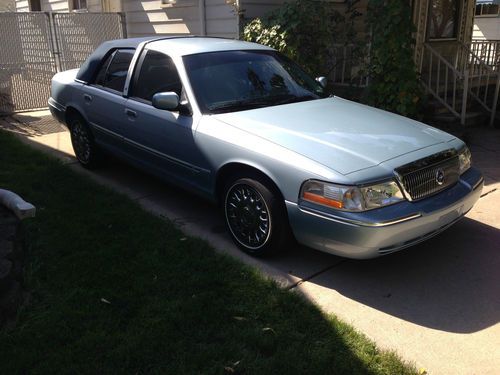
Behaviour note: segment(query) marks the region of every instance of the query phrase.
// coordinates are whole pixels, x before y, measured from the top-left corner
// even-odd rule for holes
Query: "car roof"
[[[271,48],[258,44],[229,39],[212,37],[186,36],[175,36],[171,37],[159,36],[150,36],[148,37],[111,40],[103,43],[95,50],[81,66],[77,74],[76,79],[82,82],[89,82],[92,80],[100,66],[103,59],[109,56],[110,51],[122,48],[127,48],[136,49],[144,42],[148,49],[152,49],[167,54],[172,57],[209,52],[235,50],[250,50],[254,49],[267,50],[272,50]]]
[[[167,54],[172,57],[183,56],[202,53],[222,51],[241,50],[272,50],[272,48],[255,43],[246,42],[232,39],[209,37],[187,37],[183,38],[175,38],[159,40],[148,43],[147,48],[150,49]]]
[[[92,80],[100,66],[103,59],[107,57],[111,51],[121,48],[137,48],[142,42],[149,42],[159,38],[157,37],[146,37],[142,38],[119,39],[107,41],[102,43],[87,59],[81,66],[77,74],[76,79],[83,82],[89,82]]]

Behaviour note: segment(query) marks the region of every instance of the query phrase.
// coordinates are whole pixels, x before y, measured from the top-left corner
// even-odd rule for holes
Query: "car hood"
[[[303,155],[344,175],[375,166],[383,162],[411,152],[454,139],[452,135],[404,117],[337,97],[216,115],[218,120],[260,137]]]

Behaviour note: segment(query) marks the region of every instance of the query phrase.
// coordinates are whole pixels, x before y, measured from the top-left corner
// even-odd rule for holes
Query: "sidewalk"
[[[483,171],[486,183],[482,197],[467,217],[436,238],[410,249],[378,259],[366,261],[347,260],[302,247],[295,248],[275,259],[260,260],[249,257],[237,250],[225,232],[223,223],[214,207],[197,198],[117,161],[112,161],[104,168],[96,172],[89,172],[80,167],[74,159],[68,133],[44,112],[33,112],[0,121],[0,126],[17,134],[24,142],[53,154],[74,169],[130,197],[147,210],[176,222],[186,233],[206,239],[216,248],[258,268],[287,288],[301,292],[328,312],[332,312],[370,337],[381,347],[395,350],[405,359],[412,361],[432,374],[497,374],[500,367],[500,243],[500,131],[479,128],[472,131],[471,144],[474,164]]]

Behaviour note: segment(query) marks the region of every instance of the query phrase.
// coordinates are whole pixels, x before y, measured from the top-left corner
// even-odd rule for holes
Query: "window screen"
[[[131,96],[143,99],[147,101],[151,101],[154,94],[161,92],[174,92],[181,96],[182,86],[181,81],[174,63],[170,57],[158,52],[149,50],[147,51],[140,69],[139,75],[135,81]]]
[[[123,91],[130,63],[134,54],[135,50],[118,50],[107,58],[104,62],[95,80],[95,84],[121,92]]]

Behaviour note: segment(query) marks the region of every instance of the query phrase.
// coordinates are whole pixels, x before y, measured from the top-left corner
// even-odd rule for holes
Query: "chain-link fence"
[[[8,12],[0,12],[0,34],[2,38],[0,45],[0,113],[10,113],[18,111],[47,107],[47,102],[50,95],[50,82],[52,77],[56,72],[79,67],[93,50],[105,40],[117,39],[126,37],[124,18],[123,14],[113,13],[56,13],[52,14],[39,12],[20,13]]]
[[[0,35],[2,35],[2,42],[0,46],[0,112],[9,112],[34,108],[46,107],[50,91],[50,80],[56,72],[55,62],[52,47],[51,29],[48,16],[42,13],[0,13]]]
[[[59,57],[60,68],[62,71],[79,67],[84,60],[93,52],[98,45],[107,40],[126,38],[123,18],[121,14],[113,13],[56,13],[53,16],[55,33],[56,46]]]

